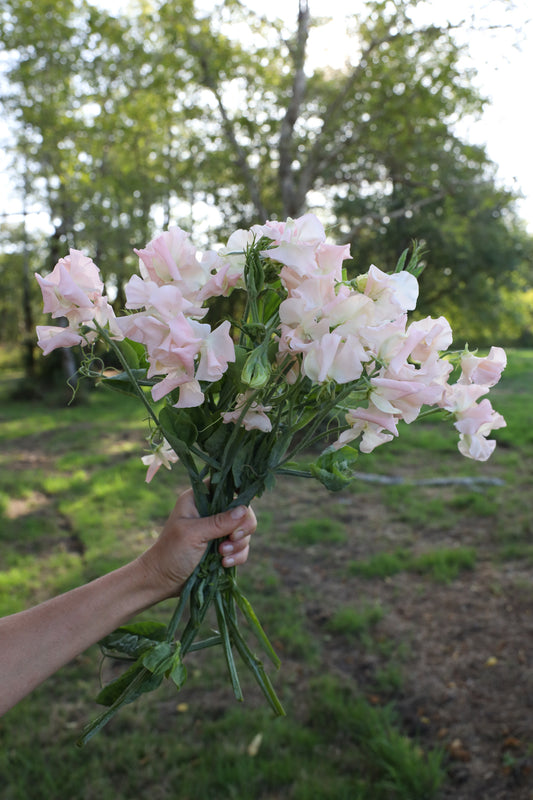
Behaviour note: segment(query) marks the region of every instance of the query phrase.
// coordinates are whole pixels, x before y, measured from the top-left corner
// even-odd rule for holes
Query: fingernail
[[[225,542],[221,544],[220,549],[221,550],[223,554],[228,554],[233,553],[234,547],[233,549],[233,545],[229,542]]]
[[[231,534],[231,539],[234,541],[238,541],[242,539],[246,535],[244,530],[240,529],[237,530]]]
[[[236,560],[232,557],[225,557],[224,560],[224,566],[226,567],[230,567],[234,565],[235,561]]]
[[[231,510],[231,518],[236,520],[241,518],[244,517],[247,512],[247,510],[245,506],[240,506]]]

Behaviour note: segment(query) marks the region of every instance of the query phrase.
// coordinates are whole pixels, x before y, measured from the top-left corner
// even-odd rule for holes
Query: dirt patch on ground
[[[403,688],[393,698],[408,733],[417,737],[424,747],[439,746],[446,751],[449,781],[442,795],[447,800],[533,800],[533,615],[533,569],[522,562],[495,563],[490,546],[490,517],[459,519],[452,527],[415,530],[397,519],[374,493],[331,495],[309,482],[287,482],[276,488],[275,504],[268,495],[256,502],[260,521],[262,510],[273,515],[272,529],[287,531],[295,519],[330,516],[344,521],[350,534],[346,544],[298,548],[268,544],[268,535],[255,537],[254,554],[259,559],[269,556],[285,587],[303,598],[309,627],[320,638],[328,631],[328,646],[324,650],[325,668],[356,682],[376,704],[391,699],[372,689],[375,674],[386,663],[383,654],[329,631],[328,622],[337,609],[351,604],[380,603],[386,611],[373,635],[402,647]],[[348,574],[347,564],[381,550],[408,546],[419,551],[438,545],[443,548],[474,543],[477,553],[476,566],[447,584],[407,572],[380,579],[365,579]]]

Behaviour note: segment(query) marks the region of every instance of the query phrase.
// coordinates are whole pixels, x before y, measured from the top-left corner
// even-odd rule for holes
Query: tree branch
[[[236,165],[240,171],[251,201],[260,220],[266,220],[269,215],[262,201],[257,177],[249,166],[246,153],[237,138],[234,125],[227,111],[215,77],[209,65],[208,57],[195,41],[190,38],[190,47],[196,55],[202,71],[202,84],[214,94],[222,121],[222,126],[227,139],[234,154]]]
[[[279,167],[278,171],[283,205],[284,216],[296,216],[300,211],[303,204],[300,192],[296,193],[294,173],[292,166],[293,152],[294,127],[299,115],[301,106],[304,98],[306,85],[305,64],[307,42],[309,34],[310,13],[308,4],[308,0],[299,0],[298,26],[294,46],[290,49],[294,68],[291,97],[284,117],[281,124],[279,142]]]

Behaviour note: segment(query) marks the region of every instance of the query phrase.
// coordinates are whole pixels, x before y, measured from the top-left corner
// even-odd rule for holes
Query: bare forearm
[[[33,608],[0,620],[0,673],[2,680],[0,687],[0,714],[4,713],[43,681],[94,643],[138,613],[162,598],[147,581],[141,562],[136,561],[94,581],[50,600]]]
[[[109,574],[33,608],[0,620],[0,716],[56,671],[90,646],[143,610],[168,597],[176,596],[201,559],[209,542],[216,539],[224,540],[219,546],[223,565],[227,567],[245,563],[248,554],[250,535],[256,528],[255,516],[251,510],[241,507],[209,517],[199,518],[191,490],[180,496],[159,537],[149,549],[133,562]]]

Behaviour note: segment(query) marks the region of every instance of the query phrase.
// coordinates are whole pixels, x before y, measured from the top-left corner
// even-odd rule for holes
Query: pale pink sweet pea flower
[[[422,382],[402,380],[383,377],[371,378],[372,390],[370,396],[372,403],[382,412],[388,414],[395,414],[409,424],[417,418],[423,405],[432,405],[442,396],[443,387],[427,385]]]
[[[86,256],[80,251],[71,248],[69,255],[59,260],[50,274],[43,278],[40,274],[35,274],[41,288],[43,296],[43,309],[45,313],[50,313],[53,317],[66,316],[64,308],[85,307],[91,307],[94,297],[103,293],[103,286],[99,269],[90,258]]]
[[[226,424],[233,423],[237,424],[240,423],[248,431],[256,429],[267,433],[272,430],[272,424],[266,412],[270,411],[272,407],[262,405],[254,401],[250,404],[243,417],[241,418],[243,411],[253,394],[253,390],[250,390],[245,393],[237,395],[234,411],[222,413],[222,421]]]
[[[203,255],[202,263],[208,267],[209,277],[204,285],[197,294],[197,300],[203,302],[209,298],[222,296],[227,297],[236,286],[243,287],[243,282],[244,266],[239,263],[235,264],[232,259],[220,255],[211,251]]]
[[[325,234],[323,226],[315,215],[308,213],[296,219],[289,218],[285,223],[269,222],[259,228],[261,234],[273,240],[275,247],[265,250],[262,254],[288,267],[291,271],[287,276],[289,284],[296,278],[316,274],[318,267],[316,257],[316,251],[320,244],[325,243]],[[285,275],[281,274],[283,281]],[[291,275],[293,271],[297,275]]]
[[[403,271],[391,274],[383,272],[372,264],[367,273],[358,277],[356,281],[357,288],[373,299],[379,309],[378,313],[382,318],[384,322],[386,318],[394,319],[401,313],[415,309],[419,291],[418,282],[415,276],[410,273]]]
[[[195,379],[182,383],[179,387],[179,399],[173,406],[177,408],[187,408],[200,406],[204,401],[205,397],[201,389],[199,381]]]
[[[481,403],[465,412],[459,420],[455,423],[455,427],[460,431],[460,440],[458,444],[459,451],[465,456],[480,461],[486,461],[495,449],[496,444],[495,440],[487,440],[486,438],[492,430],[498,429],[507,426],[503,416],[493,410],[489,401],[485,398]]]
[[[350,428],[342,433],[337,441],[333,446],[338,449],[362,435],[359,450],[364,453],[371,453],[375,447],[390,441],[398,436],[397,421],[393,414],[384,413],[370,403],[368,408],[361,407],[349,410],[345,417]]]
[[[37,345],[43,350],[43,355],[47,355],[55,349],[63,347],[71,347],[79,344],[83,344],[84,338],[77,332],[77,328],[73,329],[69,327],[49,326],[36,326],[37,337]]]
[[[329,322],[330,328],[340,335],[356,335],[361,341],[361,331],[366,328],[372,323],[374,315],[374,304],[372,300],[361,293],[351,291],[345,286],[340,285],[336,299],[324,307],[324,314]]]
[[[165,439],[163,442],[155,448],[151,454],[142,457],[142,463],[148,467],[147,474],[145,479],[146,483],[150,483],[152,479],[162,465],[170,471],[172,463],[175,463],[179,460],[178,457]]]
[[[371,378],[372,391],[371,398],[376,407],[386,413],[393,413],[397,415],[409,424],[417,418],[423,405],[441,405],[444,393],[447,389],[447,380],[453,368],[449,362],[434,354],[420,367],[405,362],[396,364],[397,370],[392,370],[392,363],[386,368],[382,369],[378,375]]]
[[[459,439],[458,448],[462,455],[477,461],[486,461],[492,454],[496,446],[496,441],[487,439],[483,436],[474,435],[472,436],[461,434]]]
[[[428,318],[412,322],[407,328],[402,346],[391,360],[389,365],[392,370],[399,370],[409,357],[414,362],[423,364],[429,359],[434,358],[439,352],[447,350],[453,339],[453,333],[447,320],[443,317],[436,319]]]
[[[80,251],[71,248],[68,256],[59,260],[50,274],[44,277],[36,273],[36,278],[40,286],[43,297],[43,309],[45,313],[49,313],[55,318],[64,316],[68,318],[72,325],[90,321],[94,316],[94,304],[102,295],[104,286],[100,276],[100,271],[91,259],[87,257]]]
[[[207,311],[184,297],[182,292],[177,284],[168,284],[160,285],[151,280],[144,280],[137,275],[133,275],[125,286],[126,301],[126,308],[134,310],[144,308],[147,313],[154,315],[165,321],[182,313],[189,316],[202,317]]]
[[[381,321],[374,324],[363,325],[358,332],[359,337],[365,348],[373,357],[386,364],[388,364],[398,353],[401,349],[405,340],[405,328],[407,320],[407,314],[402,314],[393,320]]]
[[[488,392],[488,387],[476,384],[456,384],[452,386],[447,386],[440,405],[447,410],[454,413],[456,420],[454,424],[460,434],[459,449],[462,454],[473,459],[483,461],[489,458],[495,446],[491,440],[486,441],[486,437],[492,430],[507,426],[503,416],[493,410],[489,400],[485,399],[478,403],[476,402],[480,396]]]
[[[177,367],[181,370],[188,372],[193,378],[194,361],[202,342],[202,338],[195,335],[192,325],[194,321],[186,318],[183,314],[179,314],[174,318],[166,322],[150,315],[146,315],[142,313],[120,318],[120,328],[127,337],[146,346],[148,359],[152,365],[151,374],[164,374]]]
[[[235,361],[235,349],[233,341],[230,335],[231,323],[227,319],[214,330],[210,331],[203,339],[200,349],[200,360],[196,372],[196,379],[214,382],[220,379],[227,369],[229,362]]]
[[[314,214],[307,213],[296,219],[289,218],[285,221],[267,221],[264,225],[252,227],[252,231],[260,236],[264,236],[271,239],[278,244],[282,242],[298,243],[310,245],[316,247],[321,243],[325,241],[325,232],[322,224]]]
[[[217,253],[209,251],[202,256],[202,265],[207,268],[208,280],[198,294],[198,298],[202,300],[215,296],[228,296],[234,287],[244,288],[244,274],[246,259],[246,253],[249,247],[253,245],[256,239],[261,235],[251,230],[238,229],[231,234],[225,247],[221,248]]]
[[[332,381],[339,383],[347,383],[360,377],[363,369],[362,362],[368,360],[368,356],[357,337],[353,336],[342,337],[335,333],[327,333],[318,340],[311,343],[303,358],[302,371],[313,383],[321,383]]]
[[[208,276],[206,269],[197,258],[196,248],[192,245],[187,234],[176,225],[154,239],[143,250],[133,250],[140,258],[139,266],[142,277],[146,280],[151,280],[160,285],[168,283],[177,283],[186,297],[193,295],[206,283]]]
[[[456,421],[454,425],[461,434],[470,435],[480,434],[480,431],[485,431],[485,435],[494,429],[504,427],[506,424],[502,415],[493,410],[492,406],[489,400],[485,398],[480,403],[475,403],[469,407],[456,413]]]
[[[456,415],[461,415],[473,406],[480,397],[488,392],[488,388],[477,384],[461,384],[457,383],[452,385],[446,385],[443,395],[438,405]]]
[[[351,257],[350,248],[350,244],[342,245],[335,245],[327,243],[320,243],[316,249],[316,261],[319,274],[325,274],[333,276],[336,281],[342,281],[342,266],[343,262]]]
[[[462,372],[458,382],[460,384],[469,384],[473,383],[488,387],[492,387],[499,381],[501,374],[507,363],[506,353],[502,348],[492,346],[487,357],[478,357],[468,351],[461,357],[461,366]]]
[[[334,281],[327,276],[305,279],[280,305],[279,312],[282,325],[282,336],[284,340],[290,343],[291,349],[300,351],[306,349],[307,343],[319,338],[330,331],[330,325],[323,309],[336,300]]]
[[[43,297],[43,310],[54,318],[66,316],[69,323],[68,327],[37,326],[38,344],[46,355],[55,349],[93,342],[97,336],[96,332],[86,331],[82,335],[81,330],[93,327],[95,322],[108,330],[112,338],[120,340],[123,336],[112,307],[102,293],[104,285],[100,278],[100,271],[92,260],[79,251],[71,249],[69,256],[59,260],[50,274],[44,278],[37,273],[36,278],[39,283]]]

